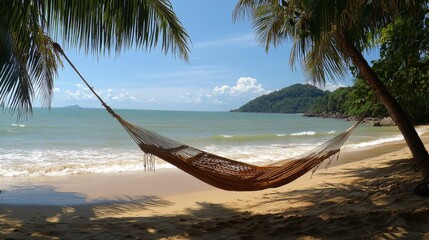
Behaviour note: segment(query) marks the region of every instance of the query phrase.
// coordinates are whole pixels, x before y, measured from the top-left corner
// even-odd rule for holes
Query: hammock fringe
[[[154,172],[155,172],[156,169],[155,164],[155,156],[152,154],[148,153],[144,153],[143,158],[143,162],[145,171]]]
[[[312,170],[316,171],[318,167],[324,160],[328,159],[332,160],[337,153],[337,159],[341,147],[363,119],[365,113],[358,122],[344,132],[336,136],[325,143],[317,147],[307,154],[290,160],[281,160],[276,163],[265,166],[258,166],[233,160],[200,150],[179,142],[175,140],[158,134],[127,122],[118,115],[107,105],[84,78],[63,51],[58,43],[54,43],[54,49],[64,57],[86,85],[111,115],[115,117],[145,154],[143,158],[143,163],[146,171],[155,171],[155,156],[160,158],[202,181],[219,188],[231,191],[253,191],[279,187],[291,182]]]

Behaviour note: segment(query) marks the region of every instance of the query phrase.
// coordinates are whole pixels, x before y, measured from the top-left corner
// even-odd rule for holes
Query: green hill
[[[318,101],[322,99],[329,91],[324,91],[314,86],[307,84],[296,84],[271,93],[266,95],[261,96],[255,99],[250,101],[246,104],[242,106],[238,109],[231,111],[238,112],[254,112],[277,113],[304,113],[310,108]]]

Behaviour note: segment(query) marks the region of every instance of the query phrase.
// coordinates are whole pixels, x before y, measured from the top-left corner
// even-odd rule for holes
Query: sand
[[[322,167],[313,175],[308,174],[289,184],[279,188],[256,192],[231,192],[215,189],[179,171],[173,170],[142,174],[80,175],[61,178],[14,179],[15,186],[28,186],[24,189],[17,187],[17,195],[26,200],[0,203],[0,239],[429,239],[429,199],[413,195],[412,190],[420,178],[409,151],[403,142],[399,141],[365,149],[343,151],[338,162],[326,168]],[[421,137],[429,149],[429,130]],[[18,195],[26,190],[28,195]]]

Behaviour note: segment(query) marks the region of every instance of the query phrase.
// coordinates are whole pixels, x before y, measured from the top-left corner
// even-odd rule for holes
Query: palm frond
[[[251,20],[259,43],[268,51],[270,46],[276,47],[284,41],[290,39],[292,40],[292,47],[290,57],[290,63],[293,68],[298,63],[304,63],[307,77],[313,83],[324,84],[327,79],[332,80],[345,77],[348,70],[349,58],[337,43],[343,35],[352,41],[357,49],[362,50],[374,45],[371,44],[378,35],[378,31],[396,16],[402,12],[419,11],[421,4],[427,4],[427,0],[384,1],[359,0],[353,1],[333,0],[327,1],[321,0],[239,0],[233,12],[234,21],[247,18]]]
[[[14,47],[12,50],[9,61],[6,66],[4,66],[1,72],[0,91],[0,98],[9,108],[12,113],[18,110],[18,117],[20,117],[24,114],[25,115],[31,112],[32,107],[31,100],[33,96],[33,88],[30,77],[28,73],[27,64],[25,59],[26,57],[21,50]]]
[[[32,102],[36,96],[40,99],[43,105],[49,107],[53,92],[53,82],[61,62],[60,58],[53,49],[54,39],[71,48],[75,48],[98,55],[109,53],[113,50],[117,53],[132,47],[148,50],[160,45],[164,53],[170,52],[175,56],[188,60],[190,39],[174,12],[171,3],[167,0],[78,0],[74,1],[58,0],[29,0],[13,1],[1,0],[0,5],[0,104],[5,103],[12,113],[18,113],[18,118],[31,113]]]
[[[40,99],[44,107],[50,107],[52,97],[53,93],[54,83],[53,81],[57,74],[58,67],[61,66],[61,60],[59,54],[54,50],[53,46],[54,42],[45,34],[44,34],[40,28],[38,32],[34,34],[34,42],[33,49],[29,52],[31,53],[30,68],[31,75],[36,92],[36,94]]]
[[[50,102],[52,97],[53,80],[57,73],[58,65],[61,64],[60,58],[55,53],[52,48],[53,41],[44,33],[41,27],[38,23],[37,14],[32,14],[33,9],[29,9],[29,18],[26,24],[17,21],[19,28],[13,27],[14,22],[10,22],[7,31],[0,23],[0,43],[3,48],[1,61],[0,63],[2,67],[0,74],[0,101],[6,103],[8,109],[13,113],[17,113],[18,118],[26,116],[32,112],[32,102],[35,95],[39,96],[44,106],[50,106]]]
[[[189,37],[176,15],[174,14],[172,4],[167,0],[104,0],[70,1],[46,0],[44,4],[46,11],[47,32],[56,38],[62,39],[64,46],[69,48],[76,47],[86,52],[91,52],[95,55],[109,53],[112,49],[117,53],[135,46],[139,48],[143,48],[147,50],[155,47],[161,42],[162,51],[166,53],[170,51],[175,55],[183,58],[187,61],[189,50]]]
[[[232,15],[233,21],[238,22],[236,21],[243,20],[248,20],[246,19],[252,20],[255,11],[258,7],[266,5],[273,5],[279,2],[277,1],[279,0],[239,0],[236,5],[233,11]]]
[[[253,26],[257,39],[260,44],[265,46],[265,50],[268,51],[271,45],[276,47],[282,42],[286,39],[290,31],[288,28],[291,25],[285,24],[286,17],[284,17],[285,12],[283,10],[279,5],[275,4],[276,5],[263,5],[259,7],[254,10]]]
[[[347,57],[340,51],[335,39],[328,35],[321,35],[320,44],[316,44],[309,50],[305,56],[304,61],[305,73],[307,77],[307,81],[311,82],[318,85],[325,85],[327,80],[334,81],[338,79],[343,79],[347,74],[349,70],[349,61]]]

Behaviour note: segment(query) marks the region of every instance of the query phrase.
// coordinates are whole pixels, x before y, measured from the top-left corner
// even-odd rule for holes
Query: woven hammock
[[[55,50],[62,54],[76,72],[87,86],[95,95],[110,114],[115,117],[145,154],[144,165],[151,169],[154,168],[154,156],[162,159],[189,174],[215,187],[226,190],[235,191],[253,191],[282,186],[293,181],[313,169],[314,171],[325,159],[332,159],[335,155],[339,153],[341,147],[362,120],[358,121],[357,123],[347,130],[314,149],[309,153],[293,159],[283,160],[277,162],[266,166],[258,166],[237,161],[206,152],[179,142],[146,129],[132,124],[123,119],[112,110],[100,97],[87,82],[68,58],[58,44],[54,44]]]

